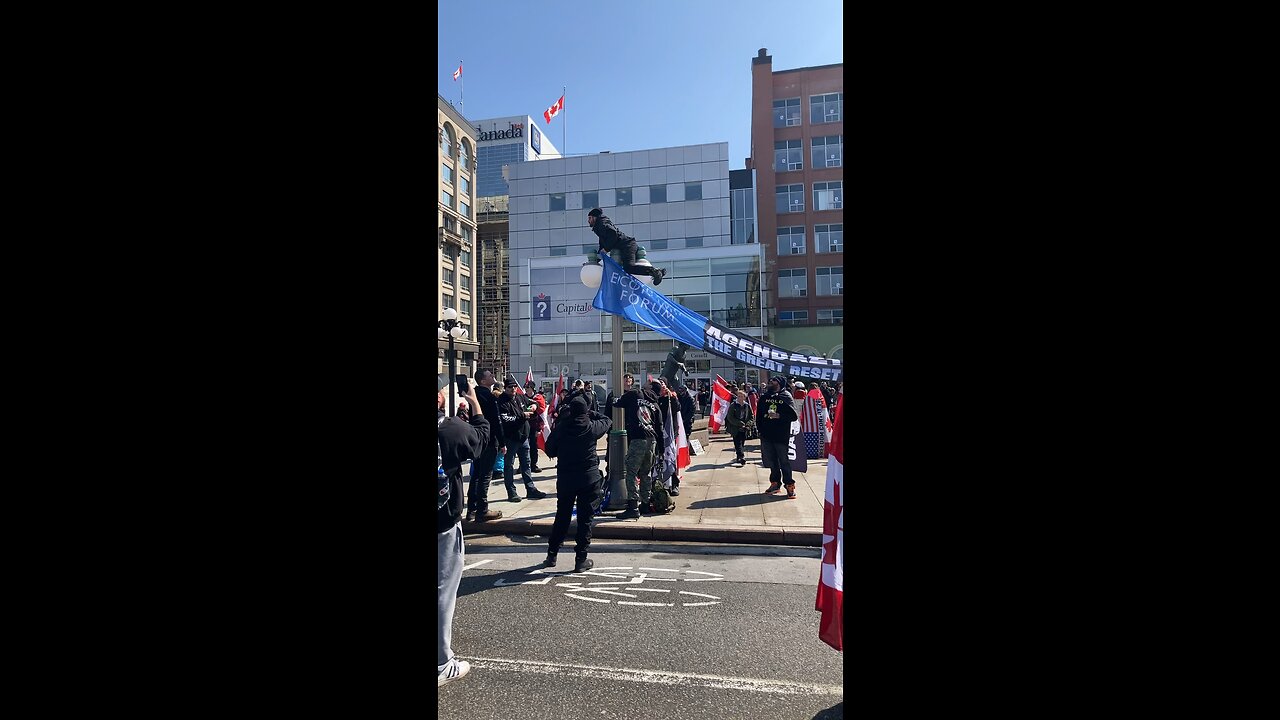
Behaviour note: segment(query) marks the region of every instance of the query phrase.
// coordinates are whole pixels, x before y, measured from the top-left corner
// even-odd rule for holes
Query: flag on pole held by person
[[[544,399],[543,406],[541,411],[542,425],[537,438],[537,442],[539,449],[545,451],[546,447],[546,442],[550,435],[552,427],[550,413],[552,408],[550,403]]]
[[[676,465],[677,469],[682,469],[690,465],[691,461],[690,454],[690,449],[681,415],[681,411],[677,409],[674,414],[674,423],[676,427]]]
[[[718,374],[713,387],[713,395],[711,413],[709,417],[709,426],[712,432],[719,432],[724,423],[731,398],[725,382]]]
[[[511,383],[515,384],[515,390],[516,394],[522,395],[526,394],[524,389],[517,381],[515,377],[512,373],[508,372],[504,380],[504,388],[506,383]]]
[[[824,502],[822,558],[820,579],[815,608],[821,615],[818,638],[838,651],[843,651],[843,527],[844,469],[845,463],[843,421],[843,401],[837,404],[828,464]]]
[[[564,94],[549,108],[544,113],[544,120],[548,123],[562,111],[564,106]]]
[[[535,383],[535,379],[530,366],[526,375],[525,383],[526,385],[530,384]]]
[[[810,389],[804,399],[802,411],[800,415],[804,447],[808,459],[816,459],[826,456],[826,446],[830,441],[825,400],[818,389]]]

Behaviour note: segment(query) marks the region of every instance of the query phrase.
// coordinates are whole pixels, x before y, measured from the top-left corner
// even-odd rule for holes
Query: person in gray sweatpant
[[[438,432],[440,464],[442,471],[440,475],[437,524],[438,540],[438,592],[437,599],[438,621],[438,687],[469,673],[470,664],[454,657],[451,643],[454,611],[465,558],[465,550],[462,526],[464,503],[461,464],[482,457],[490,443],[490,425],[481,412],[474,412],[469,416],[462,409],[456,417],[445,417],[443,393],[438,393]],[[471,388],[465,396],[471,409],[480,408],[475,392]]]

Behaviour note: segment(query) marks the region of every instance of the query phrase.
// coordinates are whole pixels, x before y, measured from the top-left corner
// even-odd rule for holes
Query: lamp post
[[[448,339],[448,358],[449,364],[448,383],[450,391],[449,396],[449,416],[456,415],[456,402],[455,398],[456,386],[454,379],[456,372],[456,354],[454,346],[454,340],[465,338],[468,334],[466,329],[461,326],[461,322],[457,320],[458,312],[452,308],[444,308],[443,313],[444,320],[438,321],[438,339]]]
[[[626,431],[624,427],[624,411],[620,408],[611,408],[612,428],[609,434],[608,453],[610,504],[605,510],[620,510],[625,508],[627,503],[627,489],[624,478],[627,447]],[[623,384],[623,336],[621,315],[612,318],[612,362],[610,382],[615,399],[621,396]],[[603,277],[603,266],[599,256],[593,253],[587,256],[588,262],[584,263],[580,271],[580,278],[584,285],[592,289],[600,288]],[[652,284],[651,276],[641,276],[636,278],[648,285]],[[638,259],[637,264],[649,265],[648,261]],[[616,255],[612,258],[620,264],[620,256]]]

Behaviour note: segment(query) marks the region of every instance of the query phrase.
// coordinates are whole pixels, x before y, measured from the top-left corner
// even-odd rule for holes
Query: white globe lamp
[[[448,321],[452,321],[457,319],[458,315],[457,311],[452,308],[445,308],[443,315],[444,319]]]
[[[581,268],[580,273],[580,279],[583,284],[589,288],[594,289],[599,288],[602,282],[603,267],[601,263],[598,262],[594,263],[584,263]]]

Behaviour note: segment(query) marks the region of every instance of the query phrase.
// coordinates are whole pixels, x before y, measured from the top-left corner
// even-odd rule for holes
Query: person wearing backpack
[[[467,675],[470,668],[469,662],[456,660],[451,646],[453,617],[465,556],[464,538],[461,523],[464,511],[462,464],[468,460],[475,461],[484,455],[491,441],[489,423],[480,411],[472,413],[460,406],[457,416],[447,417],[444,411],[445,394],[438,392],[438,455],[443,481],[439,484],[437,522],[438,544],[438,585],[437,604],[438,626],[438,687]],[[470,389],[462,396],[467,399],[469,408],[480,408],[474,389]]]
[[[744,444],[751,424],[754,420],[754,416],[747,401],[748,397],[746,392],[740,390],[726,412],[726,428],[732,438],[736,455],[734,462],[745,466]]]
[[[603,496],[605,480],[600,474],[597,441],[611,429],[612,421],[606,416],[591,409],[586,398],[579,394],[561,408],[559,418],[546,442],[547,457],[557,458],[557,510],[550,538],[547,559],[543,562],[546,567],[556,566],[558,552],[567,534],[575,503],[577,508],[576,558],[574,572],[583,572],[592,568],[594,564],[588,557],[593,522]]]

